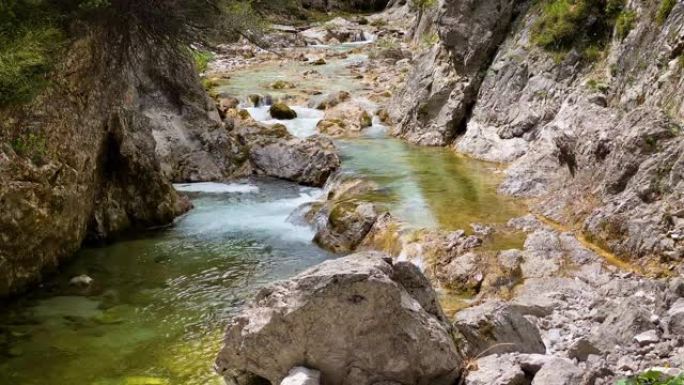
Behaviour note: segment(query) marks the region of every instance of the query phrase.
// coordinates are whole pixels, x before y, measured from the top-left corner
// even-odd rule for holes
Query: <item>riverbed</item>
[[[275,280],[284,279],[333,256],[313,244],[314,229],[287,219],[296,208],[319,198],[322,190],[275,180],[258,178],[231,182],[175,185],[178,190],[189,195],[196,207],[167,228],[152,230],[105,246],[85,248],[40,288],[4,307],[0,319],[0,384],[103,385],[222,384],[212,369],[213,358],[219,348],[222,331],[229,319],[256,289]],[[473,223],[501,224],[525,211],[519,203],[497,194],[499,166],[462,157],[445,148],[420,148],[387,136],[386,128],[376,121],[360,138],[337,140],[343,164],[341,171],[375,181],[385,193],[375,200],[407,225],[415,228],[466,229]],[[267,82],[294,77],[305,67],[274,64],[237,71],[221,89],[247,101],[247,94],[265,92]],[[358,54],[322,66],[322,78],[298,83],[301,89],[358,91],[363,88],[348,72],[347,65],[368,59]],[[323,112],[295,105],[299,118],[283,122],[294,135],[302,137],[313,135]],[[247,108],[252,117],[266,124],[276,123],[263,106]],[[71,278],[84,274],[95,279],[90,287],[81,288],[68,284]],[[501,241],[508,246],[520,246],[516,237]]]

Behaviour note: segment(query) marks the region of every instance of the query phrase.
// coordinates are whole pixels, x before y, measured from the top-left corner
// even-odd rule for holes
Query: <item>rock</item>
[[[669,333],[676,335],[684,335],[684,298],[679,298],[670,308],[667,313],[669,319],[667,323]]]
[[[330,211],[326,225],[316,233],[314,240],[319,246],[337,253],[342,253],[353,251],[364,239],[377,219],[379,215],[372,203],[363,202],[351,200],[335,203]]]
[[[325,59],[324,58],[320,58],[310,63],[313,65],[319,66],[322,65],[326,65],[327,63]]]
[[[230,174],[235,164],[229,154],[232,143],[225,132],[219,133],[220,120],[213,101],[206,94],[191,64],[173,48],[164,43],[145,48],[140,35],[132,32],[129,46],[135,66],[122,65],[115,51],[107,48],[105,33],[81,33],[69,41],[49,78],[54,87],[37,90],[38,95],[20,108],[2,111],[0,122],[0,207],[0,297],[5,297],[29,288],[74,255],[84,241],[108,241],[124,232],[168,224],[176,217],[189,209],[188,202],[177,194],[169,181],[177,175],[179,161],[190,153],[204,153],[224,176]],[[197,138],[193,143],[177,142],[173,154],[165,152],[168,138],[176,134]],[[207,152],[207,144],[218,137],[225,139],[224,146]],[[17,152],[8,144],[13,141],[26,144],[26,150]]]
[[[293,89],[296,88],[295,84],[291,82],[283,80],[278,80],[270,85],[270,88],[277,90],[289,89]]]
[[[303,367],[295,367],[289,371],[288,375],[281,381],[280,385],[320,385],[320,372],[315,370],[311,370]]]
[[[324,95],[315,96],[310,100],[308,104],[309,108],[315,108],[321,110],[325,110],[334,107],[343,102],[350,100],[351,96],[350,92],[344,91],[337,92]]]
[[[511,352],[532,353],[545,353],[546,349],[540,335],[538,328],[528,320],[513,306],[496,301],[492,301],[457,312],[454,322],[454,326],[463,336],[466,342],[465,350],[468,356],[473,357],[483,354],[499,354]]]
[[[409,263],[389,264],[386,255],[375,253],[361,253],[327,261],[300,274],[288,281],[277,283],[262,289],[230,323],[224,341],[224,346],[217,358],[216,365],[217,371],[229,379],[252,374],[275,384],[283,381],[291,368],[302,362],[321,372],[321,383],[333,385],[343,384],[369,385],[385,381],[404,383],[444,385],[453,384],[459,375],[463,362],[449,332],[449,326],[437,304],[436,294],[417,267]],[[364,325],[358,328],[349,325]]]
[[[528,385],[529,381],[521,368],[510,355],[490,355],[477,360],[475,364],[475,369],[469,371],[465,379],[465,385]]]
[[[581,362],[586,361],[589,355],[595,355],[600,354],[600,350],[595,347],[586,337],[581,337],[573,342],[568,349],[568,357],[572,359],[576,359]]]
[[[274,104],[270,107],[269,111],[271,115],[274,119],[285,120],[289,120],[297,118],[297,113],[284,103],[279,102]]]
[[[226,97],[218,99],[217,103],[217,107],[222,117],[224,119],[226,115],[229,110],[238,108],[240,102],[237,98],[233,97]]]
[[[594,94],[593,94],[588,97],[588,101],[593,104],[597,105],[601,107],[607,107],[607,99],[605,95],[601,93],[596,93]]]
[[[86,275],[80,275],[70,279],[69,284],[73,286],[86,287],[91,285],[93,281],[94,280],[90,277]]]
[[[518,276],[522,275],[521,269],[522,255],[522,251],[515,249],[501,251],[497,255],[497,259],[498,263],[502,269],[505,273]]]
[[[295,138],[287,139],[270,140],[262,143],[257,143],[250,148],[249,157],[256,171],[263,174],[292,181],[306,185],[322,187],[330,175],[340,167],[340,161],[335,146],[327,139],[319,137],[311,137],[303,140]]]
[[[362,129],[372,126],[372,117],[366,110],[361,102],[357,100],[349,100],[341,101],[341,99],[329,99],[325,98],[319,106],[326,105],[324,119],[319,122],[317,128],[320,133],[336,137],[352,137],[360,135]],[[345,98],[344,94],[338,96]]]
[[[472,227],[474,233],[481,236],[488,236],[494,233],[494,229],[490,226],[479,224],[474,223],[469,225]]]
[[[652,329],[634,336],[634,341],[638,343],[641,346],[645,346],[649,345],[654,344],[660,341],[656,330]]]
[[[463,291],[474,293],[478,293],[484,279],[484,262],[482,256],[476,253],[469,252],[455,258],[445,266],[437,268],[437,275],[440,281],[447,287],[454,290]]]
[[[438,43],[420,52],[405,84],[394,96],[389,107],[390,114],[397,127],[393,132],[412,142],[431,146],[448,144],[456,138],[458,127],[464,126],[469,116],[469,111],[476,101],[482,78],[479,74],[487,69],[500,44],[505,38],[511,24],[515,18],[515,2],[508,0],[486,1],[444,2],[433,11],[426,13],[422,22],[432,27],[427,31],[434,31],[439,38]]]
[[[367,111],[363,111],[359,119],[359,124],[361,128],[365,128],[373,126],[372,125],[372,117]]]
[[[594,328],[590,339],[595,346],[605,352],[612,351],[616,345],[626,345],[632,342],[635,336],[641,333],[652,329],[653,325],[650,320],[650,313],[639,298],[628,298],[618,303],[616,308],[612,309],[602,324]]]
[[[531,385],[576,385],[581,383],[583,376],[583,371],[568,360],[559,358],[555,358],[547,361],[535,375]]]

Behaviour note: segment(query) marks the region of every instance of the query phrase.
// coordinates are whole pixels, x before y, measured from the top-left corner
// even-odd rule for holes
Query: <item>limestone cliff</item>
[[[392,100],[390,112],[397,125],[395,134],[417,143],[431,145],[447,145],[474,157],[497,162],[511,162],[501,189],[504,193],[535,198],[535,210],[559,222],[575,226],[599,243],[625,257],[652,258],[681,261],[684,257],[684,137],[684,3],[677,1],[669,12],[663,16],[661,1],[630,0],[624,3],[622,25],[618,22],[599,53],[590,58],[579,48],[572,47],[561,55],[544,49],[533,40],[534,28],[542,13],[541,3],[492,0],[473,2],[445,0],[431,13],[439,41],[415,58],[414,68],[404,87]],[[432,32],[418,28],[424,36]]]
[[[65,58],[54,72],[51,87],[29,105],[2,111],[0,130],[0,258],[0,297],[13,293],[32,283],[39,281],[42,274],[57,267],[60,262],[78,249],[84,240],[106,240],[126,230],[165,224],[188,208],[188,204],[176,194],[168,179],[193,180],[192,163],[213,164],[215,176],[220,177],[231,164],[223,160],[233,151],[230,142],[218,140],[222,135],[221,128],[211,117],[212,107],[198,83],[191,63],[160,43],[133,39],[124,45],[100,31],[89,30],[70,45]],[[171,131],[185,141],[159,141],[160,136]],[[174,155],[166,155],[163,145],[174,146]]]

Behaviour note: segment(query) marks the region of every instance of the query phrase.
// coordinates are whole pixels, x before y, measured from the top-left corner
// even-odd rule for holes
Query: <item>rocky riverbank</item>
[[[347,273],[345,265],[375,257],[375,263],[416,263],[441,292],[467,293],[466,299],[448,311],[448,331],[453,334],[460,361],[458,382],[468,384],[612,384],[619,379],[652,369],[674,377],[684,365],[684,343],[679,332],[682,300],[679,255],[682,251],[676,210],[682,190],[678,167],[681,162],[681,114],[664,114],[652,105],[625,112],[625,104],[585,91],[587,76],[596,76],[585,65],[552,64],[538,76],[558,71],[573,79],[558,96],[558,108],[553,111],[545,100],[537,109],[519,94],[536,82],[532,64],[525,63],[523,91],[504,91],[516,84],[498,67],[500,58],[510,56],[512,40],[528,37],[539,9],[525,4],[488,2],[459,6],[447,2],[426,12],[413,31],[400,26],[415,25],[416,14],[399,2],[381,14],[368,17],[371,27],[337,20],[335,26],[373,34],[377,40],[365,49],[371,59],[350,69],[366,87],[358,91],[314,98],[310,105],[326,111],[318,132],[332,137],[353,137],[364,131],[358,99],[373,100],[376,108],[367,112],[389,125],[394,133],[419,144],[447,146],[490,161],[511,162],[500,192],[528,197],[534,214],[512,219],[503,226],[477,222],[464,231],[414,229],[369,198],[383,191],[374,181],[339,176],[329,181],[324,199],[301,210],[300,216],[317,227],[316,243],[341,255],[358,250],[382,250],[388,254],[356,254],[319,269],[343,278]],[[405,383],[404,379],[388,373],[383,362],[370,363],[364,359],[383,347],[360,348],[353,337],[337,339],[349,331],[349,325],[291,323],[274,315],[312,320],[333,305],[336,314],[353,314],[368,320],[384,318],[373,313],[392,306],[392,298],[360,310],[353,299],[359,290],[315,284],[318,267],[289,281],[264,290],[231,325],[218,366],[230,383],[245,383],[254,376],[275,383]],[[549,115],[509,138],[504,124],[492,123],[492,113],[515,114],[507,107],[516,99],[533,115],[549,110]],[[503,249],[491,234],[524,232],[523,247]],[[636,192],[655,175],[668,181],[666,186],[648,199]],[[291,341],[281,353],[259,352],[259,343],[273,339]],[[321,44],[336,38],[334,32],[317,33],[315,28],[300,33]],[[313,65],[340,54],[307,52],[299,58]],[[411,362],[421,343],[397,350],[396,359]],[[430,383],[432,376],[416,365],[410,383]],[[626,220],[621,231],[611,231],[598,217],[610,221],[618,215]],[[544,52],[528,43],[515,45],[535,52],[521,57],[531,60]],[[319,352],[310,344],[334,345],[345,341],[349,344]],[[538,89],[556,92],[558,85],[539,80]],[[485,115],[497,138],[482,129],[481,117]],[[307,333],[294,338],[286,330],[300,328]],[[639,165],[624,179],[625,163]],[[384,342],[404,334],[396,327]],[[313,285],[304,295],[298,288],[302,282]],[[292,101],[308,99],[294,91]],[[670,17],[676,19],[681,10],[677,5]],[[661,34],[670,34],[670,18]],[[649,138],[658,145],[644,150]],[[603,156],[596,153],[602,144],[607,146]],[[433,306],[417,301],[425,312]],[[442,306],[450,306],[449,300],[442,296]],[[607,129],[619,133],[608,139]]]

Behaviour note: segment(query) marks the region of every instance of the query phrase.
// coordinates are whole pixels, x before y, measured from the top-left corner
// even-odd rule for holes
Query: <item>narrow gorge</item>
[[[676,385],[684,383],[684,2],[680,0],[325,0],[259,1],[0,0],[0,375],[0,384],[185,385]]]

